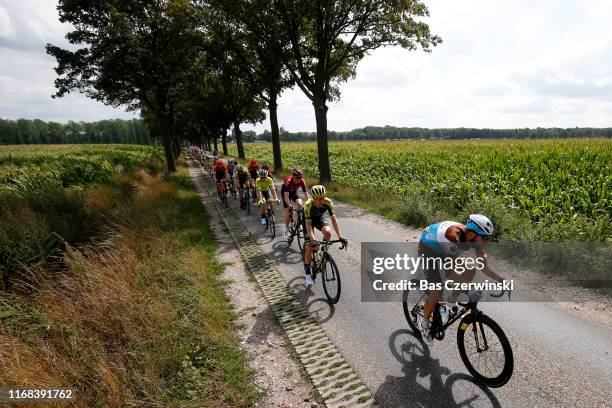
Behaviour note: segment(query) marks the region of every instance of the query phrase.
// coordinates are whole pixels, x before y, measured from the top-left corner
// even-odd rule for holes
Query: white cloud
[[[15,36],[15,31],[9,14],[6,8],[0,5],[0,38],[13,39]]]
[[[428,0],[431,17],[427,19],[433,31],[445,40],[429,54],[396,48],[376,50],[359,64],[356,79],[341,85],[341,100],[329,104],[328,123],[330,129],[347,130],[368,125],[384,125],[436,127],[492,127],[497,128],[551,126],[612,126],[612,32],[609,28],[612,20],[612,3],[608,0],[543,0],[536,2],[524,0],[510,1],[498,0],[438,1]],[[0,0],[0,100],[0,117],[35,117],[60,120],[92,120],[110,117],[131,117],[128,113],[110,108],[79,95],[52,100],[55,61],[44,53],[44,45],[49,42],[66,46],[64,35],[71,27],[58,22],[55,1],[19,0]],[[289,130],[312,131],[316,129],[312,104],[297,87],[284,93],[279,101],[279,124]],[[269,127],[268,121],[254,127],[259,131]]]

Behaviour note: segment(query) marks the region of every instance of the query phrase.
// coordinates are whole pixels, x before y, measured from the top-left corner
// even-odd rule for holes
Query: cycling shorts
[[[283,198],[283,202],[284,208],[289,208],[289,204],[288,206],[284,199],[284,193],[287,192],[289,193],[289,201],[291,202],[295,202],[298,198],[297,191],[295,190],[285,190],[284,184],[281,188],[281,197]]]

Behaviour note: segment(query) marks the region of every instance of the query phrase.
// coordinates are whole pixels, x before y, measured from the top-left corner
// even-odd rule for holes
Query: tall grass
[[[95,185],[78,192],[54,191],[58,206],[28,196],[21,201],[15,199],[6,213],[15,220],[9,229],[3,222],[0,232],[19,241],[18,247],[26,248],[27,237],[41,243],[50,227],[75,232],[74,240],[65,242],[54,262],[31,262],[39,248],[32,246],[30,255],[21,259],[22,274],[14,280],[10,291],[0,294],[0,385],[34,388],[65,387],[76,389],[76,399],[70,406],[90,407],[151,406],[166,407],[201,406],[230,407],[251,406],[258,396],[251,384],[252,372],[246,368],[245,355],[240,351],[234,333],[233,316],[219,276],[224,267],[215,261],[216,243],[198,195],[191,187],[184,169],[181,174],[168,178],[142,171],[116,177],[107,185]],[[44,212],[33,203],[48,203],[54,209]],[[65,209],[64,215],[56,215],[60,207]],[[91,229],[86,233],[74,225]],[[86,214],[80,220],[75,214]]]

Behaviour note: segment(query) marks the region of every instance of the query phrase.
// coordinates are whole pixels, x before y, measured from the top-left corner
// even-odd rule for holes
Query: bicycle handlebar
[[[327,244],[331,245],[336,243],[340,243],[342,244],[340,247],[341,250],[346,248],[348,245],[348,241],[347,241],[343,239],[342,240],[338,239],[339,240],[327,240],[329,241],[322,240],[324,241],[316,240],[315,240],[309,242],[316,245],[319,244]]]

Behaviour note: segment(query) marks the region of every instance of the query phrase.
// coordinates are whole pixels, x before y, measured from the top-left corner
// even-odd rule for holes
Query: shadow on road
[[[295,264],[302,263],[301,253],[299,250],[292,247],[288,247],[286,239],[281,237],[279,240],[272,245],[272,251],[268,253],[268,257],[275,261],[276,263],[281,264]],[[294,245],[297,249],[297,244]]]
[[[405,329],[401,329],[393,332],[389,339],[389,347],[393,355],[402,365],[403,377],[387,376],[384,383],[376,390],[374,397],[381,407],[424,407],[428,408],[465,407],[490,407],[497,408],[501,406],[498,400],[489,388],[476,383],[471,376],[460,373],[451,374],[451,370],[440,365],[439,360],[430,356],[429,348],[416,337],[412,331]],[[449,376],[443,382],[442,375]],[[429,386],[424,385],[429,377]]]
[[[328,302],[327,298],[322,297],[318,297],[312,288],[307,288],[305,284],[303,276],[298,276],[290,280],[288,284],[291,289],[295,292],[298,300],[302,305],[315,320],[319,324],[329,321],[334,315],[336,310],[334,305]]]

